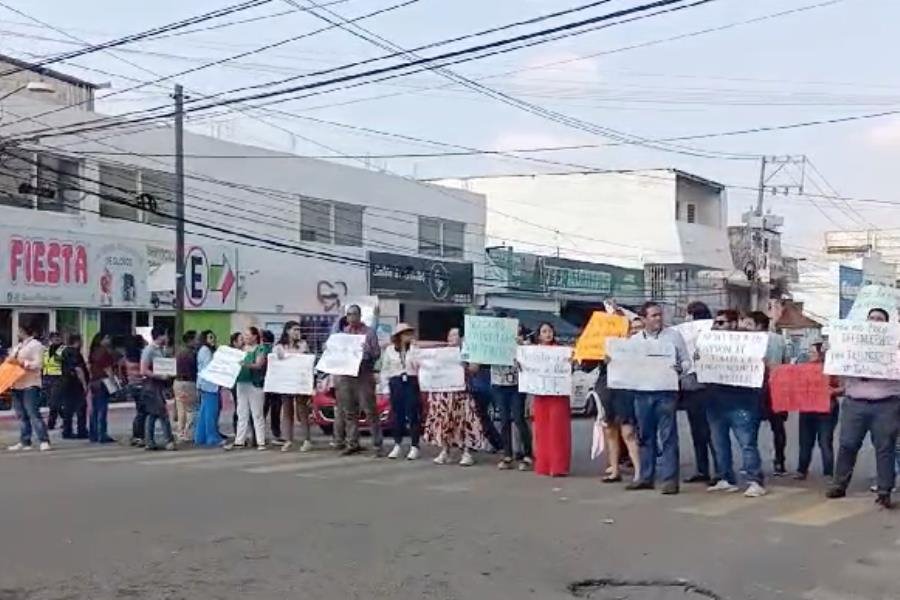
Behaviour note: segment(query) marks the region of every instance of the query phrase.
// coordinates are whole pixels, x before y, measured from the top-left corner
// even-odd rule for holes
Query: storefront
[[[466,310],[472,307],[474,301],[473,268],[472,263],[413,257],[387,253],[369,252],[369,293],[385,300],[395,300],[399,302],[399,320],[409,323],[418,330],[421,339],[434,340],[443,339],[450,328],[462,326]]]

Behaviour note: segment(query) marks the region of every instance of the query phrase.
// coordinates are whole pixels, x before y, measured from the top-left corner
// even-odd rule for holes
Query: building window
[[[361,247],[363,240],[363,219],[364,207],[358,205],[302,198],[300,202],[301,209],[300,228],[300,241],[347,246]]]
[[[34,153],[13,149],[0,151],[0,204],[23,208],[33,208],[33,196],[26,191],[32,186],[34,178]],[[27,193],[22,193],[23,188]]]
[[[109,165],[100,164],[99,172],[100,216],[106,218],[140,221],[141,217],[137,202],[137,187],[138,171]]]
[[[82,195],[79,183],[79,162],[55,156],[34,153],[19,149],[12,149],[0,153],[0,204],[19,207],[58,212],[77,212]]]
[[[686,219],[688,223],[696,223],[696,205],[692,203],[687,203],[687,210]]]
[[[419,217],[419,253],[423,255],[447,258],[463,258],[464,252],[465,224],[461,222],[425,217]]]
[[[139,180],[141,197],[154,200],[150,206],[145,206],[144,216],[146,223],[169,225],[174,225],[176,216],[175,197],[175,178],[173,174],[159,171],[141,171]]]

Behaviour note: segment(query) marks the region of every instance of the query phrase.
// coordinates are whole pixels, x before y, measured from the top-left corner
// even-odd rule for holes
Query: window
[[[79,162],[49,155],[38,155],[37,166],[37,183],[35,192],[38,210],[77,213],[83,196],[79,175]]]
[[[688,223],[696,223],[696,205],[692,203],[687,203],[687,210],[686,219]]]
[[[101,164],[99,169],[100,217],[140,221],[140,212],[136,203],[137,191],[137,171]]]
[[[344,246],[362,246],[363,238],[363,206],[336,202],[324,201],[307,198],[302,198],[300,202],[301,208],[300,239],[303,241]]]
[[[419,217],[419,253],[423,255],[447,258],[462,258],[464,254],[465,223],[426,217]]]
[[[173,174],[159,171],[141,171],[140,176],[140,190],[142,195],[149,195],[155,201],[155,207],[144,211],[144,216],[147,223],[171,225],[175,224],[176,209],[175,204],[175,178]]]
[[[0,204],[23,208],[33,208],[33,197],[28,191],[33,184],[34,164],[34,153],[13,149],[0,151]]]

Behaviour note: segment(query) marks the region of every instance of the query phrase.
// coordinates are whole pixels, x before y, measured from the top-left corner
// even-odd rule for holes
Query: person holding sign
[[[304,453],[312,451],[313,447],[311,435],[311,428],[312,400],[310,395],[284,395],[282,399],[281,432],[284,436],[286,442],[282,447],[281,452],[289,452],[295,444],[295,419],[299,422],[302,441],[299,451]],[[279,342],[275,347],[276,357],[281,360],[290,355],[309,354],[309,346],[302,336],[302,331],[300,323],[296,321],[288,321],[284,326]]]
[[[892,508],[891,492],[895,485],[896,473],[895,456],[900,420],[900,380],[842,377],[845,394],[840,420],[841,428],[838,454],[833,483],[825,495],[829,498],[844,498],[852,476],[858,453],[867,434],[871,435],[872,444],[876,451],[877,493],[876,503],[885,508]],[[885,323],[889,321],[888,311],[880,308],[873,308],[868,312],[867,321]]]
[[[654,489],[658,456],[660,460],[659,474],[662,484],[661,493],[665,495],[679,494],[679,448],[676,412],[677,406],[677,394],[677,390],[635,391],[635,409],[637,414],[640,455],[640,479],[629,484],[625,489],[632,490]],[[675,329],[664,327],[662,307],[651,301],[645,303],[639,312],[645,327],[644,331],[634,336],[646,339],[656,339],[673,347],[675,359],[672,367],[678,375],[687,371],[691,363],[683,338]]]
[[[555,477],[567,476],[570,470],[571,450],[571,414],[570,399],[568,395],[562,396],[534,395],[533,400],[535,457],[534,458],[534,469],[537,474]],[[557,346],[555,327],[545,322],[540,325],[537,332],[537,344],[547,346]]]
[[[382,375],[388,382],[393,423],[394,446],[388,456],[391,460],[401,457],[404,430],[408,429],[410,438],[410,448],[406,458],[410,460],[416,460],[420,457],[419,444],[421,425],[421,399],[417,373],[418,369],[415,360],[414,329],[406,323],[399,323],[392,332],[391,341],[383,353],[381,369]]]
[[[533,467],[532,448],[532,435],[526,415],[526,394],[520,392],[518,388],[518,370],[516,366],[492,365],[490,369],[493,394],[496,405],[500,407],[501,421],[501,437],[503,441],[504,458],[498,464],[498,469],[507,470],[513,467],[514,458],[519,461],[518,467],[520,471],[527,471]],[[520,345],[526,343],[527,328],[519,324],[517,340]],[[519,446],[517,456],[514,457],[513,439],[512,430],[514,422],[518,433]]]
[[[153,366],[156,359],[165,357],[165,351],[168,341],[168,332],[160,326],[154,326],[151,331],[152,343],[148,344],[142,352],[140,368],[144,381],[142,388],[143,403],[147,415],[145,429],[145,450],[152,451],[158,449],[155,442],[155,427],[157,419],[161,424],[165,440],[165,449],[169,451],[177,450],[165,402],[164,391],[171,379],[168,375],[156,374]]]
[[[175,379],[173,383],[173,392],[175,397],[176,423],[176,435],[180,441],[193,441],[198,400],[197,374],[198,370],[197,355],[199,340],[196,330],[189,330],[182,335],[182,346],[175,357],[176,371]]]
[[[32,323],[23,321],[19,326],[19,343],[10,353],[6,362],[21,368],[18,375],[12,384],[13,407],[20,424],[20,437],[18,443],[9,447],[10,451],[30,450],[32,446],[32,433],[38,437],[41,452],[51,450],[47,430],[40,413],[38,405],[40,397],[42,360],[44,347],[36,337],[37,329]]]
[[[807,478],[809,467],[812,461],[814,445],[818,442],[822,460],[823,474],[829,478],[833,477],[835,456],[834,451],[834,433],[839,419],[839,405],[837,397],[842,391],[837,377],[830,377],[829,385],[830,397],[830,412],[800,412],[798,422],[799,444],[797,473],[794,478],[801,481]],[[826,377],[822,371],[825,355],[822,341],[812,343],[809,350],[809,362],[818,366],[817,372]]]
[[[257,449],[261,451],[266,450],[266,422],[264,412],[265,399],[263,387],[265,368],[269,350],[262,342],[260,330],[254,326],[249,326],[243,335],[245,356],[242,368],[236,382],[237,405],[236,410],[238,418],[236,435],[233,442],[225,446],[226,450],[245,447],[249,433],[251,414]]]
[[[194,431],[194,445],[204,447],[213,447],[221,445],[223,440],[218,431],[220,387],[198,375],[212,362],[217,340],[215,334],[210,330],[205,330],[199,335],[200,346],[197,352],[196,362],[197,374],[197,388],[200,399],[200,408]]]
[[[89,350],[90,382],[90,393],[89,436],[90,441],[94,443],[114,443],[115,439],[109,436],[107,419],[109,402],[111,393],[117,391],[119,387],[118,379],[115,375],[114,370],[117,360],[111,349],[112,341],[108,334],[101,332],[95,335],[91,342]]]

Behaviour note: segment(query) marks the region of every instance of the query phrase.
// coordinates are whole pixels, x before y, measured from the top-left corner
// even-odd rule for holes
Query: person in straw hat
[[[414,341],[415,333],[413,327],[406,323],[399,323],[392,332],[391,341],[383,353],[381,370],[383,379],[387,380],[389,386],[394,446],[388,456],[391,460],[400,458],[403,452],[402,445],[405,431],[409,430],[410,448],[406,456],[406,460],[416,460],[420,457],[419,444],[421,428],[421,400],[418,379],[418,369],[414,359],[415,347]]]

